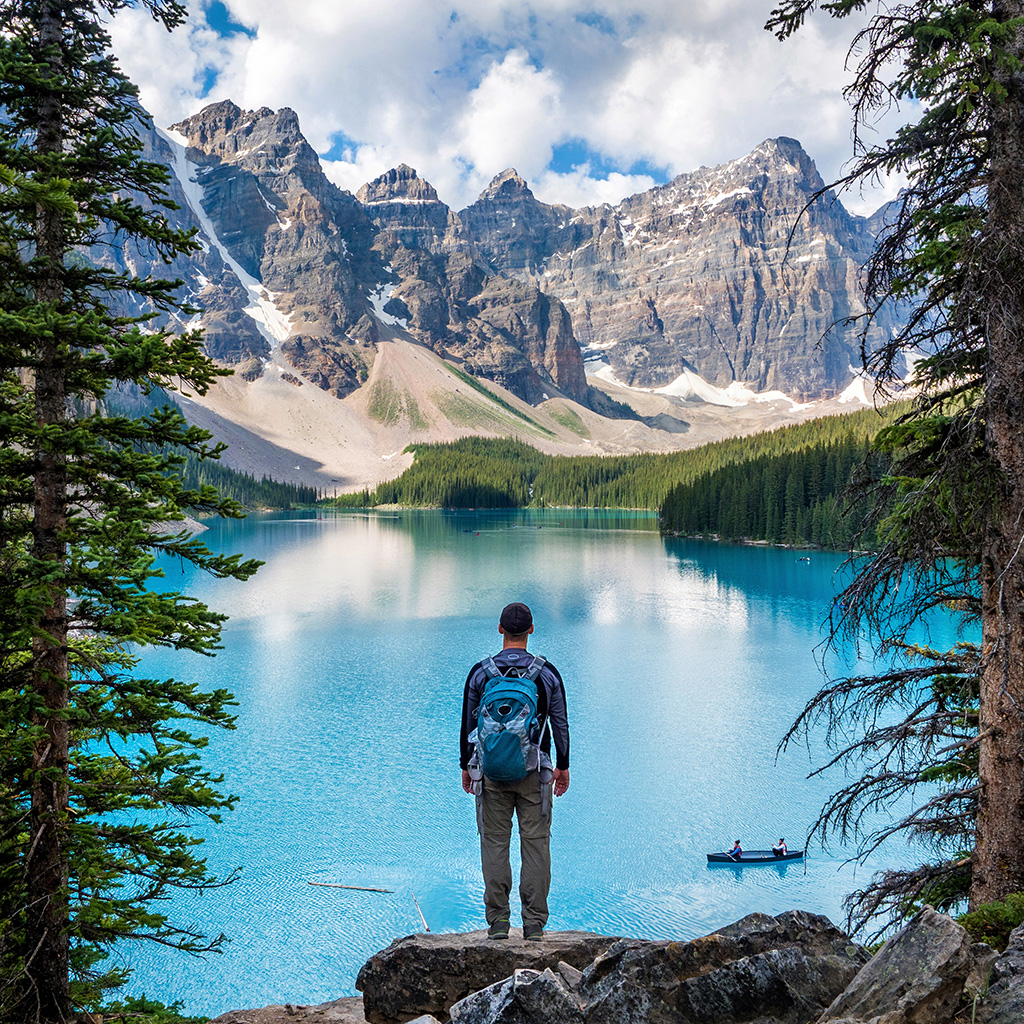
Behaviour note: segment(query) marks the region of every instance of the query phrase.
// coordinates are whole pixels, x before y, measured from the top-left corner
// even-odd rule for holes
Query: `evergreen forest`
[[[661,507],[661,528],[665,533],[711,536],[726,540],[751,540],[846,549],[854,542],[870,543],[863,535],[865,509],[861,504],[844,501],[843,494],[858,470],[870,470],[879,457],[872,453],[872,439],[851,433],[795,451],[762,455],[740,463],[723,466],[685,484],[671,488]]]
[[[546,455],[519,440],[469,437],[451,443],[411,445],[415,463],[399,477],[370,490],[327,500],[327,506],[367,507],[382,505],[459,508],[572,507],[660,509],[664,531],[840,547],[847,547],[860,526],[856,516],[843,516],[841,495],[855,468],[865,463],[875,433],[899,414],[899,405],[880,412],[872,408],[666,454],[578,457]]]
[[[235,501],[244,508],[249,510],[298,508],[312,506],[321,496],[321,490],[310,486],[278,481],[267,475],[257,478],[251,474],[234,470],[217,462],[206,460],[202,461],[190,455],[178,472],[186,489],[196,489],[204,485],[212,486],[223,496]]]

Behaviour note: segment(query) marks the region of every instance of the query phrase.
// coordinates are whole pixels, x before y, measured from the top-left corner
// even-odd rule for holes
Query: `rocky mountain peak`
[[[764,140],[746,159],[736,163],[754,163],[777,178],[794,177],[804,189],[817,190],[824,185],[814,162],[798,140],[786,137]]]
[[[374,228],[356,198],[338,189],[324,175],[316,153],[302,135],[296,114],[291,108],[244,110],[229,101],[210,105],[173,127],[186,137],[186,159],[198,172],[189,176],[196,186],[195,211],[207,218],[212,252],[232,263],[228,270],[238,279],[230,296],[201,297],[207,308],[223,299],[223,341],[218,336],[220,325],[204,323],[217,351],[227,350],[235,327],[257,321],[261,336],[309,380],[340,398],[357,388],[373,364],[368,349],[376,338],[376,327],[366,295],[386,276],[378,255],[371,252]],[[252,313],[256,300],[269,304],[270,312]],[[258,377],[262,367],[252,366],[252,373]],[[208,267],[202,277],[214,280]]]
[[[512,168],[508,168],[493,178],[489,185],[479,196],[478,201],[496,200],[535,199],[526,181]]]
[[[497,175],[474,203],[459,213],[459,238],[464,242],[472,244],[497,272],[534,276],[540,271],[544,260],[564,242],[563,231],[573,211],[566,207],[545,204],[535,197],[524,179],[513,169],[509,168]]]
[[[265,106],[253,111],[243,110],[228,99],[205,107],[198,113],[175,124],[171,127],[185,136],[192,159],[197,157],[203,162],[233,162],[252,154],[268,154],[274,161],[285,154],[308,165],[319,164],[315,154],[302,135],[296,112],[288,107],[275,111]]]
[[[783,193],[802,196],[801,204],[824,185],[814,163],[797,140],[782,137],[765,140],[745,156],[713,167],[703,166],[692,172],[684,172],[666,184],[627,198],[614,208],[617,216],[638,222],[638,211],[650,212],[672,206],[674,214],[688,217],[720,207],[724,203],[732,204],[746,197],[768,194],[777,196]]]
[[[360,188],[357,194],[358,201],[366,205],[389,202],[440,202],[437,193],[431,184],[417,175],[417,171],[404,162]]]
[[[735,383],[810,399],[842,390],[859,355],[859,329],[825,331],[863,310],[857,287],[859,269],[875,241],[865,220],[849,216],[838,202],[805,207],[822,180],[798,141],[785,137],[766,140],[745,156],[713,168],[703,167],[615,204],[577,209],[541,202],[513,167],[495,176],[473,204],[455,214],[411,165],[399,164],[362,186],[357,198],[330,183],[290,108],[247,110],[223,100],[176,124],[187,146],[173,158],[189,204],[210,245],[180,276],[194,285],[211,353],[258,378],[270,353],[317,386],[343,398],[372,377],[378,341],[397,327],[474,374],[495,381],[531,403],[566,397],[585,405],[592,401],[581,349],[611,387],[660,388],[675,397],[694,371],[720,389]]]
[[[601,358],[621,382],[646,388],[674,386],[690,368],[720,388],[739,382],[760,391],[780,390],[803,399],[841,391],[860,355],[854,329],[829,331],[830,325],[864,310],[857,286],[859,270],[875,243],[864,220],[850,216],[838,201],[807,205],[824,183],[799,141],[783,137],[764,141],[746,156],[714,167],[701,167],[615,205],[571,210],[538,202],[513,171],[500,174],[478,201],[460,213],[462,234],[496,271],[539,283],[544,292],[561,300],[570,313],[574,335],[593,359]],[[888,326],[882,314],[868,343],[874,346]]]
[[[756,154],[761,153],[781,161],[785,161],[798,166],[812,162],[799,140],[790,137],[780,136],[775,138],[766,139],[752,152]]]
[[[208,140],[231,132],[245,112],[231,100],[224,100],[205,107],[197,113],[171,126],[175,131],[179,131],[191,140],[194,136],[198,143],[205,144]]]

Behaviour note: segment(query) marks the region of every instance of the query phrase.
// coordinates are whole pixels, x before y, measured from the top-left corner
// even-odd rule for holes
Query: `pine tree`
[[[140,243],[167,259],[196,247],[190,238],[172,230],[164,217],[166,170],[142,160],[137,131],[146,124],[133,88],[112,60],[103,22],[128,0],[1,0],[0,5],[0,168],[0,485],[0,562],[5,593],[0,624],[0,760],[3,764],[0,819],[0,1017],[16,1020],[67,1021],[74,1007],[92,1007],[104,988],[123,980],[121,971],[102,969],[112,944],[126,934],[198,951],[218,944],[170,923],[157,908],[171,887],[214,885],[190,839],[167,822],[135,822],[137,810],[215,814],[231,803],[197,759],[205,740],[189,733],[187,722],[231,726],[229,693],[203,694],[188,683],[135,677],[136,648],[147,644],[212,653],[223,617],[181,594],[159,591],[157,555],[168,552],[220,576],[246,577],[257,565],[212,553],[175,524],[186,511],[235,516],[238,508],[208,487],[186,490],[175,470],[185,459],[168,448],[209,459],[221,451],[169,407],[138,418],[104,414],[104,400],[113,388],[185,385],[202,394],[221,372],[205,355],[197,333],[174,335],[118,310],[148,305],[156,314],[176,307],[176,282],[137,278],[92,262],[90,248]],[[182,21],[185,7],[174,0],[146,0],[146,7],[170,29]]]
[[[1020,0],[917,0],[878,10],[866,0],[842,0],[819,6],[832,18],[868,14],[851,47],[857,70],[850,90],[858,158],[836,189],[883,172],[906,174],[907,187],[890,209],[866,278],[868,317],[884,303],[902,303],[906,326],[881,349],[863,356],[883,391],[901,377],[907,352],[926,353],[915,369],[921,396],[907,418],[883,432],[879,442],[894,464],[875,495],[882,546],[841,596],[835,617],[835,638],[871,635],[879,653],[904,657],[905,667],[880,676],[835,682],[821,692],[800,720],[806,725],[826,720],[835,738],[859,726],[862,740],[844,746],[838,761],[868,760],[865,784],[827,807],[818,825],[856,834],[865,809],[908,796],[931,765],[948,761],[950,744],[977,753],[977,774],[971,785],[958,778],[902,819],[900,829],[934,844],[938,859],[916,871],[890,874],[855,897],[864,913],[904,912],[918,900],[968,893],[972,909],[1024,889],[1024,609],[1024,435],[1019,426],[1024,387],[1024,2]],[[945,604],[982,628],[981,649],[924,654],[910,642],[936,606]],[[921,115],[885,142],[865,144],[873,119],[889,102],[917,101]],[[785,39],[820,5],[817,0],[784,0],[772,14],[767,26]],[[911,716],[901,736],[875,731],[878,716],[915,704],[923,692],[935,715],[922,723]],[[901,787],[892,788],[883,767],[873,776],[869,767],[890,761],[916,765]],[[967,709],[967,736],[956,714],[946,714],[951,703]],[[956,702],[945,699],[945,679],[962,688]],[[862,848],[867,854],[881,834],[869,829]]]

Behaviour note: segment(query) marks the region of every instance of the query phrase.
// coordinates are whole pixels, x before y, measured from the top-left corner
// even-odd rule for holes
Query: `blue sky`
[[[771,5],[742,0],[704,0],[698,5],[666,0],[450,0],[289,0],[198,0],[185,27],[169,35],[140,10],[124,9],[111,24],[115,48],[159,124],[168,125],[214,101],[229,98],[245,108],[292,106],[331,179],[350,191],[402,161],[415,167],[453,208],[465,207],[502,169],[515,166],[542,200],[577,206],[620,199],[680,173],[743,156],[765,138],[786,135],[800,140],[826,177],[835,176],[851,154],[849,109],[841,94],[851,74],[843,67],[851,28],[820,17],[784,44],[762,29]],[[866,213],[887,197],[884,189],[863,196],[847,195],[847,205]],[[879,129],[885,134],[897,123],[892,115]]]

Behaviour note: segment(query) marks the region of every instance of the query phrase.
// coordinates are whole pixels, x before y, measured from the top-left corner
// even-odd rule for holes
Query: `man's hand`
[[[560,796],[564,794],[569,787],[570,781],[570,773],[568,769],[561,770],[555,769],[553,773],[554,789],[555,796]]]
[[[462,770],[462,787],[467,794],[473,794],[473,781],[468,770]]]

